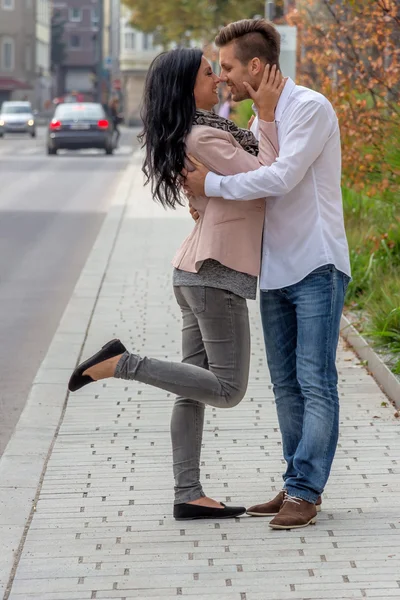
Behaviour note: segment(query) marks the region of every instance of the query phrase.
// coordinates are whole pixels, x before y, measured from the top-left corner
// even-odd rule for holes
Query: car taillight
[[[98,127],[101,129],[107,129],[109,127],[109,123],[108,120],[103,119],[98,121]]]
[[[57,130],[61,128],[61,122],[53,119],[50,124],[50,130]]]

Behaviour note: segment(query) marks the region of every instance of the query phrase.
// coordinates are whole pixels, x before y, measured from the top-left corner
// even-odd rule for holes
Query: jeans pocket
[[[349,284],[351,280],[351,277],[343,273],[342,275],[343,285],[343,291],[344,295],[345,295]]]
[[[320,267],[311,272],[310,275],[318,275],[327,273],[331,273],[335,270],[335,266],[332,264],[328,264]]]
[[[185,290],[184,294],[190,308],[194,314],[199,314],[205,311],[206,305],[206,288],[203,286],[195,286],[191,287],[187,286]]]
[[[238,313],[243,312],[247,312],[247,304],[246,299],[238,295],[231,291],[228,290],[225,292],[227,301],[227,305],[229,309],[234,309]]]

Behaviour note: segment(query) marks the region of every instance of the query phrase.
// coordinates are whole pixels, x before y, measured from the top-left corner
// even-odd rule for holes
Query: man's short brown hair
[[[230,24],[222,28],[215,39],[215,43],[218,47],[222,47],[234,42],[235,46],[235,53],[240,62],[245,65],[256,56],[267,63],[265,64],[276,65],[279,69],[280,39],[280,34],[272,23],[264,19],[245,19]]]

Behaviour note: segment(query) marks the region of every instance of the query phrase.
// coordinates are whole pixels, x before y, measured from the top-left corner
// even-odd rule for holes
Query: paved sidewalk
[[[167,213],[151,202],[148,191],[143,192],[137,156],[116,190],[116,203],[112,207],[38,376],[14,437],[0,463],[0,598],[7,600],[142,600],[172,600],[179,596],[196,600],[307,600],[375,598],[400,598],[400,425],[379,388],[350,350],[341,347],[339,355],[340,391],[342,406],[340,443],[317,525],[296,531],[272,531],[266,519],[245,518],[218,522],[175,522],[171,516],[173,496],[169,424],[173,395],[140,384],[109,380],[92,385],[68,398],[64,388],[78,356],[88,356],[115,335],[136,351],[157,357],[180,360],[180,315],[172,294],[170,260],[180,241],[192,225],[185,211]],[[270,498],[280,487],[283,467],[280,438],[265,358],[256,302],[250,302],[253,339],[250,384],[245,400],[233,410],[207,409],[202,464],[203,482],[207,493],[223,501],[249,505]]]

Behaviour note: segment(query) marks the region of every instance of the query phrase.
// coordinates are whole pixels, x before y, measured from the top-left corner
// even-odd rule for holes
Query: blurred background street
[[[42,361],[108,209],[111,197],[120,175],[130,161],[133,150],[139,146],[136,137],[139,130],[134,128],[123,128],[119,146],[112,157],[99,150],[62,151],[56,156],[46,155],[46,127],[38,127],[36,139],[18,135],[0,139],[0,337],[0,379],[1,383],[0,404],[0,456],[3,451],[17,422],[36,373]]]

